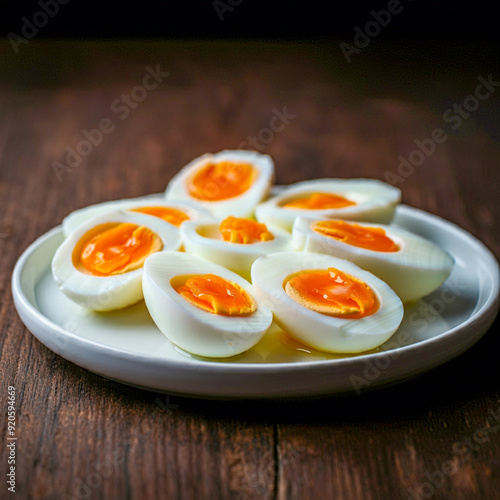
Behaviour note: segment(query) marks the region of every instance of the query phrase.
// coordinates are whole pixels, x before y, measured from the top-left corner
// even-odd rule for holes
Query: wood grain
[[[463,79],[447,79],[439,72],[439,91],[432,86],[433,76],[412,66],[376,69],[376,65],[350,67],[326,44],[248,44],[205,42],[31,42],[22,54],[12,55],[8,44],[0,44],[5,71],[0,80],[0,302],[1,396],[3,402],[10,384],[17,389],[17,499],[83,498],[102,499],[192,498],[197,499],[303,499],[310,498],[361,499],[414,498],[495,499],[500,491],[500,412],[497,322],[479,343],[454,361],[408,382],[357,396],[300,401],[206,401],[163,396],[102,379],[60,358],[38,342],[25,328],[14,309],[10,292],[10,274],[19,255],[36,238],[55,225],[71,210],[96,202],[160,192],[180,166],[202,153],[236,147],[260,135],[258,147],[275,158],[278,184],[316,177],[370,177],[384,180],[387,172],[397,173],[399,155],[406,157],[438,126],[446,130],[448,137],[414,172],[399,183],[406,203],[440,215],[473,233],[500,258],[498,193],[500,150],[487,118],[499,110],[499,95],[493,94],[455,131],[443,119],[443,112],[475,91],[477,77],[494,71],[486,66],[464,69]],[[52,164],[65,161],[65,146],[76,148],[85,134],[107,117],[115,126],[80,164],[58,179]],[[147,70],[158,66],[170,74],[123,119],[113,109],[113,103],[142,83]],[[263,132],[274,115],[286,112],[289,123],[271,138]],[[0,472],[6,474],[7,452],[1,445]],[[6,418],[0,421],[2,443],[6,434]],[[1,496],[8,493],[4,483],[0,486]]]

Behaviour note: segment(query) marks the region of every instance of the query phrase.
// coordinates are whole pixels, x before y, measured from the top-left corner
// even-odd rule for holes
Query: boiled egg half
[[[252,285],[241,277],[224,267],[191,254],[176,252],[162,252],[151,256],[145,261],[143,280],[143,286],[145,302],[152,318],[158,327],[168,339],[185,351],[202,357],[223,358],[239,354],[251,348],[262,338],[270,326],[273,319],[271,311],[255,295]]]
[[[52,273],[55,281],[64,294],[77,303],[87,308],[99,311],[119,309],[133,304],[143,299],[142,286],[143,264],[147,257],[155,253],[179,249],[181,245],[180,233],[175,227],[160,218],[144,214],[120,210],[95,217],[80,226],[66,238],[56,251],[52,261]]]
[[[267,253],[291,250],[291,234],[280,228],[269,228],[264,224],[248,218],[238,218],[230,216],[219,222],[215,223],[204,221],[185,222],[181,228],[181,233],[185,251],[219,264],[237,273],[246,279],[250,281],[250,270],[253,263],[258,257]]]
[[[148,196],[128,199],[114,200],[92,205],[73,211],[62,220],[63,233],[67,236],[80,226],[95,216],[118,210],[126,210],[154,216],[162,219],[174,226],[178,227],[185,221],[212,217],[210,213],[201,207],[185,201],[180,202],[175,200],[166,201],[163,196]]]
[[[386,223],[390,222],[401,199],[401,193],[399,189],[378,180],[366,179],[317,179],[297,183],[286,187],[275,196],[257,206],[255,212],[256,219],[266,224],[281,226],[286,230],[291,231],[296,216],[304,215],[315,217],[325,217]]]
[[[356,353],[376,348],[390,338],[400,325],[404,312],[402,302],[392,289],[380,279],[349,261],[322,254],[289,252],[280,252],[262,256],[256,260],[251,269],[253,286],[256,294],[273,312],[276,323],[287,333],[301,342],[318,350],[334,353]]]
[[[205,154],[194,160],[184,167],[172,178],[167,187],[166,192],[167,200],[174,199],[185,200],[199,204],[207,209],[216,216],[221,218],[230,215],[241,217],[251,217],[255,207],[268,193],[274,178],[274,164],[270,156],[252,151],[238,150],[225,150],[215,154]]]
[[[292,239],[295,250],[322,253],[349,260],[379,277],[389,285],[399,296],[403,302],[414,301],[432,292],[441,286],[450,274],[454,264],[453,258],[445,251],[432,242],[407,230],[395,226],[336,220],[321,220],[299,217],[293,226]]]

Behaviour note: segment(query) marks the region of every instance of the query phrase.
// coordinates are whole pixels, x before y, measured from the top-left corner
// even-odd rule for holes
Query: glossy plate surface
[[[97,374],[127,384],[161,392],[204,398],[288,398],[359,391],[398,382],[427,371],[457,356],[473,345],[488,329],[498,312],[499,300],[499,269],[497,261],[486,247],[469,233],[438,217],[407,206],[399,206],[393,223],[429,239],[448,251],[456,261],[452,274],[440,289],[406,309],[404,319],[398,331],[377,352],[349,357],[327,356],[307,350],[294,342],[282,343],[282,332],[275,327],[259,344],[243,355],[224,361],[195,359],[179,350],[156,328],[143,302],[124,310],[108,313],[94,313],[75,305],[60,292],[53,280],[50,270],[52,256],[63,238],[61,227],[57,227],[37,239],[19,258],[12,277],[12,289],[16,308],[25,325],[48,348],[68,360]]]

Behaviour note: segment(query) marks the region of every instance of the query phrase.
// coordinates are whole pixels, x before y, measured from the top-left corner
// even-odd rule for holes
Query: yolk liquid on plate
[[[237,163],[226,161],[215,163],[210,163],[198,170],[188,183],[187,188],[189,194],[195,198],[204,201],[219,201],[233,198],[242,194],[249,189],[256,177],[256,171],[252,165],[245,163]]]
[[[230,316],[247,316],[253,313],[257,308],[254,299],[244,290],[235,283],[213,274],[204,274],[206,275],[184,276],[179,276],[175,277],[171,280],[171,284],[175,291],[180,294],[183,298],[200,309],[214,314]]]
[[[178,209],[170,207],[158,206],[147,206],[141,207],[135,209],[131,209],[131,211],[142,213],[154,216],[162,219],[166,221],[175,226],[179,227],[184,220],[189,220],[189,216],[185,213]]]
[[[339,220],[333,220],[329,221],[318,221],[312,224],[312,228],[315,232],[328,237],[334,238],[350,245],[366,249],[382,252],[397,252],[400,248],[394,241],[387,236],[384,228],[370,227],[365,227],[355,223],[349,223]]]
[[[355,205],[356,203],[342,196],[331,193],[313,193],[306,196],[294,199],[288,202],[285,202],[282,206],[285,208],[296,209],[294,208],[311,210],[332,209],[344,208],[346,207]]]
[[[271,355],[281,354],[283,357],[287,356],[292,358],[299,353],[304,360],[321,359],[343,359],[371,353],[379,352],[379,348],[377,348],[359,353],[331,353],[318,350],[310,346],[304,344],[289,334],[282,330],[279,330],[277,334],[275,332],[275,341],[278,345],[274,349]],[[268,362],[272,362],[272,358],[267,360]]]
[[[300,272],[286,279],[284,284],[285,292],[298,303],[310,309],[323,314],[348,319],[356,319],[371,315],[379,308],[378,302],[373,292],[367,284],[360,280],[344,273],[334,268],[328,268],[328,270],[314,270]]]
[[[273,240],[274,238],[273,234],[269,232],[265,224],[262,224],[250,219],[240,218],[236,218],[231,216],[222,221],[220,225],[220,230],[222,234],[224,241],[243,244],[249,244]]]
[[[75,247],[72,256],[75,267],[83,272],[98,276],[107,276],[124,273],[137,269],[142,266],[147,256],[162,249],[163,244],[159,236],[148,228],[131,223],[109,223],[94,227],[82,237]]]
[[[284,363],[308,361],[316,361],[336,359],[344,359],[379,352],[379,348],[374,349],[358,353],[331,353],[321,351],[300,342],[280,328],[277,324],[273,322],[270,328],[259,342],[247,351],[232,357],[216,359],[218,362],[229,363]],[[210,362],[214,359],[195,355],[176,347],[177,352],[186,357]]]

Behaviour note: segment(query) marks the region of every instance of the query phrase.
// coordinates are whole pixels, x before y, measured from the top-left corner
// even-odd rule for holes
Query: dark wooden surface
[[[445,52],[428,47],[425,55],[413,46],[406,54],[390,47],[371,58],[369,51],[348,65],[334,44],[268,44],[161,42],[60,43],[31,41],[15,55],[8,43],[0,44],[0,270],[1,433],[0,470],[4,479],[7,468],[6,427],[7,385],[17,390],[17,499],[85,498],[120,499],[192,498],[197,499],[398,499],[415,498],[500,499],[500,422],[498,321],[476,346],[452,362],[408,382],[357,396],[295,402],[204,401],[162,396],[105,380],[57,356],[32,337],[15,312],[10,291],[10,275],[18,256],[37,237],[60,222],[69,211],[96,202],[162,191],[175,171],[198,154],[236,147],[268,126],[276,108],[297,116],[263,148],[275,159],[278,184],[322,176],[385,178],[385,171],[397,173],[398,155],[409,156],[417,139],[427,138],[436,126],[446,130],[449,138],[400,184],[404,202],[442,216],[474,234],[500,258],[500,210],[498,200],[500,155],[498,126],[500,89],[487,98],[455,131],[442,119],[446,110],[475,92],[479,76],[498,75],[486,46],[469,55],[460,45]],[[58,180],[51,163],[64,160],[66,146],[76,147],[83,138],[82,130],[95,128],[106,117],[116,126],[81,164]],[[170,75],[122,120],[111,104],[142,83],[147,66],[159,67]],[[7,484],[2,480],[0,498],[8,498]]]

